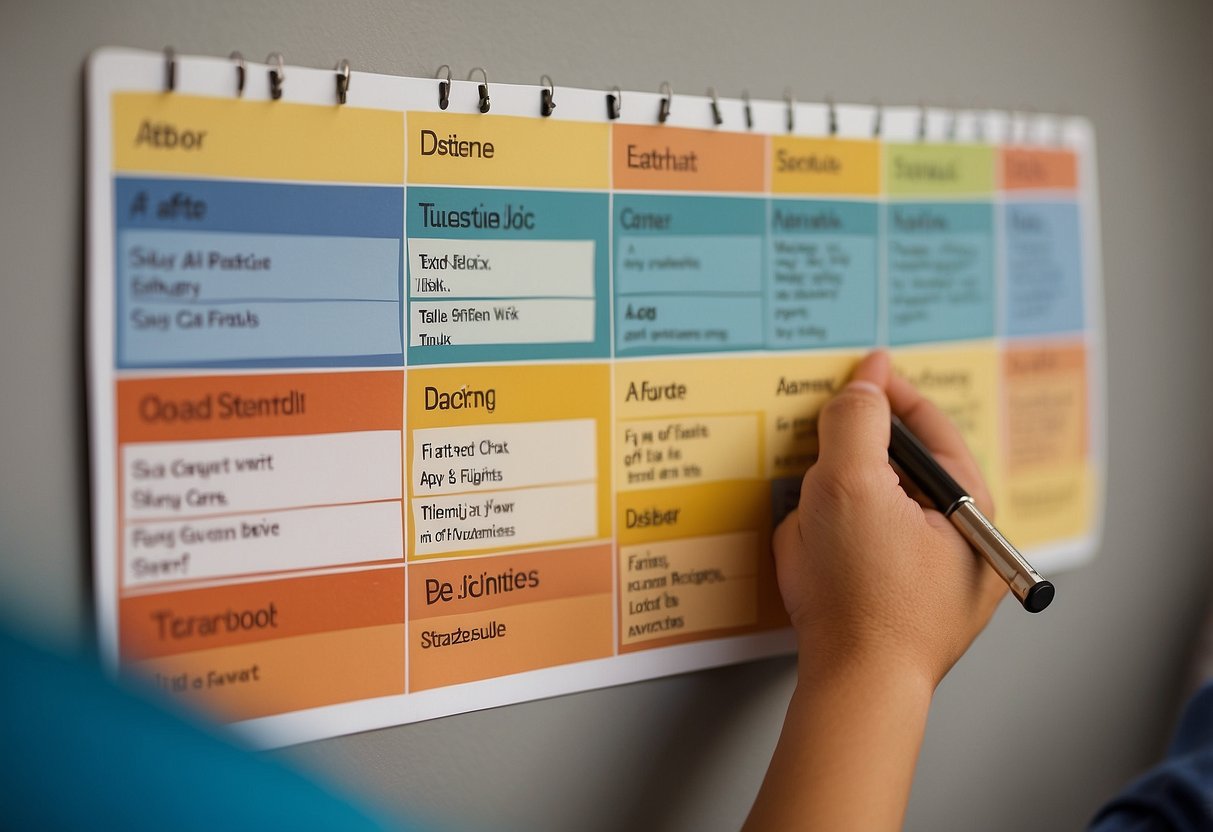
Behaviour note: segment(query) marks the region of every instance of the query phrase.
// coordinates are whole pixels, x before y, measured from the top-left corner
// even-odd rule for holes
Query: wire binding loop
[[[925,102],[920,102],[919,107],[919,116],[917,128],[917,140],[921,142],[926,140],[927,136],[928,123],[928,112]]]
[[[438,91],[439,109],[446,110],[449,105],[451,86],[451,70],[449,65],[444,64],[438,68],[435,74],[435,78],[440,78],[444,69],[446,73],[445,80],[439,80]]]
[[[741,94],[741,98],[743,102],[745,121],[747,129],[753,129],[753,113],[750,95],[747,90],[743,90]]]
[[[794,114],[795,106],[795,99],[793,93],[790,88],[785,88],[783,99],[786,103],[786,128],[789,133],[794,132],[795,126]]]
[[[544,85],[540,92],[540,112],[543,117],[550,117],[556,106],[554,99],[554,85],[549,75],[543,74],[540,79],[541,85]]]
[[[673,92],[670,83],[663,81],[658,91],[663,95],[659,105],[658,118],[659,123],[664,124],[670,116]]]
[[[723,120],[716,91],[714,87],[709,87],[707,93],[711,100],[710,104],[714,123],[717,127],[723,124]]]
[[[472,69],[468,76],[467,80],[471,81],[474,74],[478,72],[483,76],[483,82],[478,85],[479,102],[478,107],[480,113],[488,113],[490,109],[490,100],[487,73],[483,68],[477,67]]]
[[[278,101],[282,96],[284,83],[286,78],[283,56],[279,52],[275,52],[267,56],[266,63],[272,65],[268,71],[271,98]]]
[[[872,132],[872,137],[877,139],[881,137],[883,129],[883,105],[879,98],[872,100],[872,105],[874,109]]]
[[[336,74],[336,92],[339,105],[345,105],[347,102],[348,91],[350,86],[351,75],[350,62],[346,59],[341,59],[335,68]]]
[[[174,92],[176,87],[176,72],[177,64],[175,50],[171,47],[165,47],[164,51],[165,63],[165,88],[167,92]]]
[[[237,82],[237,97],[243,97],[247,80],[247,66],[243,55],[238,51],[234,51],[230,53],[229,58],[236,64]]]
[[[607,116],[609,120],[616,120],[620,118],[621,112],[622,93],[620,87],[616,86],[612,88],[612,92],[608,92],[605,97],[607,112]]]
[[[827,113],[827,131],[829,136],[833,137],[837,136],[838,130],[838,122],[836,104],[834,98],[830,95],[826,95]]]

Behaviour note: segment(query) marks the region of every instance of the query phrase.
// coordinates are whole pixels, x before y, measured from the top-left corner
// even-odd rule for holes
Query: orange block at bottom
[[[405,626],[399,624],[343,630],[190,652],[130,664],[128,670],[152,680],[157,687],[188,706],[196,707],[224,721],[236,721],[343,702],[404,693]]]
[[[498,677],[531,670],[610,656],[613,651],[612,614],[612,595],[607,593],[552,600],[456,615],[426,618],[409,623],[410,691],[416,691]]]

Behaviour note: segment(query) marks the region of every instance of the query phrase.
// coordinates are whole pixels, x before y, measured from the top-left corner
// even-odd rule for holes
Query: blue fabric
[[[1164,830],[1183,832],[1213,829],[1213,683],[1205,685],[1188,703],[1165,760],[1135,781],[1099,811],[1090,827],[1091,832],[1152,832]]]
[[[96,667],[39,650],[18,640],[0,626],[0,827],[15,829],[95,829],[201,831],[257,829],[328,830],[377,830],[406,828],[375,817],[275,761],[242,749],[110,683]]]

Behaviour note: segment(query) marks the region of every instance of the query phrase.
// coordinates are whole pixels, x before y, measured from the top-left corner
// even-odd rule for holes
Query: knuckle
[[[818,496],[833,505],[843,505],[867,500],[877,486],[867,471],[861,468],[844,464],[825,467],[818,465],[811,471],[814,475],[810,493]]]

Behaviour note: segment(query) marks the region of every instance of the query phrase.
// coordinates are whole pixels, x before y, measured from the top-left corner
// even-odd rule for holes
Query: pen
[[[897,417],[893,415],[889,451],[890,457],[924,493],[928,499],[954,526],[975,551],[981,554],[1007,584],[1026,610],[1035,613],[1044,610],[1054,598],[1055,590],[1053,584],[1038,573],[977,508],[972,499],[944,469],[920,441]]]

